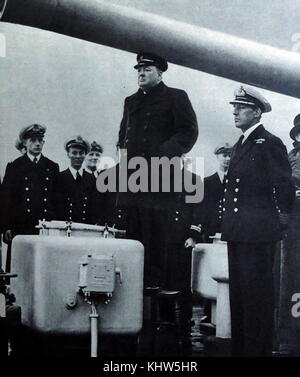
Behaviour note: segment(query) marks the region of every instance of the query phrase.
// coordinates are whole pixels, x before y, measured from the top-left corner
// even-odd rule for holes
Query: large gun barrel
[[[131,52],[148,51],[157,52],[164,56],[169,62],[266,89],[291,96],[300,98],[300,56],[296,53],[283,50],[226,34],[177,21],[142,11],[97,0],[0,0],[0,17],[2,21],[26,25],[51,31],[77,38]]]

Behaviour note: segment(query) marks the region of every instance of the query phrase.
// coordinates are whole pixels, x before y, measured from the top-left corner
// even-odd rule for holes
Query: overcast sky
[[[0,106],[1,110],[0,125],[0,168],[2,177],[6,163],[18,156],[14,143],[20,129],[29,124],[36,122],[45,124],[48,128],[44,150],[45,155],[59,163],[62,169],[68,165],[63,145],[66,138],[75,134],[81,134],[91,141],[96,140],[104,144],[105,154],[114,156],[119,126],[122,114],[124,98],[137,90],[136,73],[133,68],[136,58],[134,54],[40,30],[22,26],[0,23],[0,31],[6,40],[6,57],[0,57]],[[167,0],[109,0],[109,2],[136,8],[178,20],[227,33],[291,51],[300,33],[299,19],[300,2],[293,0]],[[239,83],[171,64],[168,71],[164,75],[164,82],[168,85],[186,90],[196,112],[199,125],[199,137],[190,155],[205,157],[205,174],[211,174],[215,168],[215,161],[212,152],[215,146],[224,141],[234,142],[240,136],[232,121],[232,108],[228,103],[233,97],[233,92]],[[263,122],[267,129],[279,136],[290,150],[291,142],[288,135],[295,115],[300,112],[299,99],[261,90],[272,105],[274,111],[264,115]]]

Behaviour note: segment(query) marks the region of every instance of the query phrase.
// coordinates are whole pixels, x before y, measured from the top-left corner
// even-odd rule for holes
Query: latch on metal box
[[[112,256],[105,256],[105,255],[93,257],[92,255],[84,256],[80,262],[80,267],[79,282],[78,286],[81,291],[85,294],[89,295],[96,294],[104,294],[110,297],[115,289],[115,276],[117,273],[120,277],[120,285],[122,282],[121,273],[120,269],[116,267],[114,257]]]

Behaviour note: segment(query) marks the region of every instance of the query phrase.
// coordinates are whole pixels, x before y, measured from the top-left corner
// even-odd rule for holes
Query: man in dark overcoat
[[[147,162],[150,168],[151,157],[165,157],[169,158],[176,157],[180,158],[184,153],[190,151],[197,139],[198,133],[198,128],[196,116],[186,92],[182,90],[168,87],[162,82],[162,74],[168,69],[168,63],[164,58],[152,53],[140,53],[137,57],[137,65],[133,68],[137,69],[139,90],[125,99],[124,110],[119,132],[118,146],[122,153],[126,150],[128,162],[134,157],[143,157]],[[121,207],[135,208],[138,215],[130,219],[136,223],[136,236],[145,246],[145,283],[151,285],[161,284],[161,259],[163,251],[163,246],[161,241],[164,237],[163,231],[161,227],[161,211],[169,205],[172,200],[169,193],[152,192],[149,183],[148,192],[124,193],[119,195],[118,202]],[[128,169],[128,176],[137,169]],[[162,178],[163,177],[159,176],[161,186]],[[122,170],[122,158],[120,166]],[[149,179],[151,174],[148,172]]]
[[[38,229],[34,228],[38,224],[39,220],[52,220],[54,217],[54,183],[59,171],[58,164],[45,157],[42,152],[46,127],[38,124],[33,124],[21,130],[19,138],[27,149],[26,153],[7,165],[2,187],[2,200],[3,216],[4,238],[5,242],[10,242],[15,235],[20,234],[38,234]]]
[[[276,242],[282,239],[282,235],[287,223],[288,216],[294,201],[294,189],[291,179],[291,169],[288,161],[286,148],[280,139],[269,132],[264,128],[260,121],[262,113],[271,111],[271,106],[268,102],[258,91],[248,87],[240,87],[235,93],[235,98],[232,102],[235,126],[241,130],[243,134],[233,148],[232,155],[225,183],[224,190],[222,228],[222,239],[228,242],[229,273],[232,338],[232,356],[271,356],[274,308],[273,276],[272,271]]]

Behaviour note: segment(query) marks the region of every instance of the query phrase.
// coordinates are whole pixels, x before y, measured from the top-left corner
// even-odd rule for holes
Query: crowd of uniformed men
[[[186,324],[191,317],[190,279],[191,261],[191,250],[196,242],[210,242],[209,236],[222,232],[222,239],[228,241],[232,330],[232,351],[234,355],[269,355],[271,350],[272,330],[272,301],[273,289],[271,276],[275,243],[280,239],[294,201],[295,192],[285,146],[278,138],[266,131],[260,121],[262,114],[271,110],[271,106],[261,94],[252,88],[239,87],[232,102],[235,126],[244,133],[234,147],[225,142],[216,148],[214,152],[219,162],[218,172],[204,179],[204,200],[200,203],[188,205],[185,201],[185,190],[162,195],[158,193],[100,193],[96,187],[99,163],[103,149],[100,144],[94,141],[90,144],[80,136],[73,137],[66,141],[65,148],[70,164],[66,170],[59,172],[59,166],[42,154],[46,127],[38,124],[28,126],[21,130],[16,146],[23,155],[7,165],[1,189],[2,216],[1,225],[4,241],[9,244],[16,234],[38,234],[36,227],[39,220],[59,220],[102,225],[107,224],[127,231],[127,238],[139,239],[145,247],[145,287],[158,286],[166,290],[181,290]],[[141,156],[150,162],[151,157],[182,157],[182,171],[187,170],[184,155],[191,150],[198,137],[198,126],[196,116],[188,97],[183,90],[167,87],[162,80],[162,74],[169,68],[166,60],[152,53],[142,53],[137,56],[138,91],[125,99],[123,118],[121,122],[117,147],[121,150],[126,149],[128,159]],[[120,170],[120,163],[111,169]],[[135,169],[128,169],[128,174],[133,173]]]

